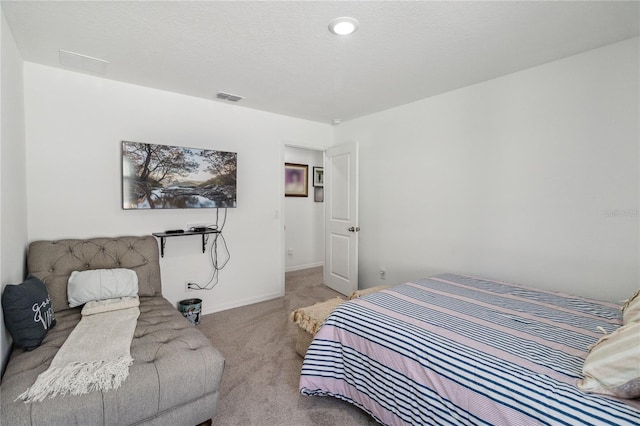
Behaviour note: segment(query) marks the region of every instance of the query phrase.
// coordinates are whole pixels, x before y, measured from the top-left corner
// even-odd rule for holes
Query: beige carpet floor
[[[370,416],[351,404],[331,397],[309,397],[300,394],[298,388],[299,375],[303,359],[294,351],[298,327],[288,319],[290,312],[295,308],[307,306],[340,295],[322,284],[322,267],[286,273],[285,297],[203,316],[198,327],[224,355],[226,359],[217,414],[213,421],[213,425],[274,425],[301,426],[372,425],[377,424]]]

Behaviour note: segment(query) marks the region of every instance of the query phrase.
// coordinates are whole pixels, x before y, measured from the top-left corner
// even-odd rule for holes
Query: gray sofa
[[[213,418],[216,412],[220,383],[224,367],[224,358],[205,336],[190,323],[162,296],[157,241],[151,236],[141,237],[101,238],[82,240],[38,241],[30,244],[27,259],[28,271],[46,283],[53,304],[57,325],[49,331],[41,346],[30,352],[14,347],[0,385],[1,399],[1,424],[6,425],[158,425],[196,425]],[[69,309],[66,291],[68,277],[73,270],[103,269],[116,267],[134,269],[139,277],[140,313],[131,347],[131,354],[134,360],[127,379],[118,390],[106,392],[93,392],[79,396],[60,396],[37,403],[14,402],[15,398],[33,384],[40,373],[46,370],[60,347],[80,320],[80,308]]]

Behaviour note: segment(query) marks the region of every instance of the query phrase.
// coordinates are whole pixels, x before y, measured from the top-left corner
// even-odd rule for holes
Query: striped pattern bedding
[[[318,332],[307,352],[301,372],[300,392],[307,395],[333,396],[347,401],[370,413],[380,423],[394,425],[640,425],[640,400],[623,400],[582,392],[574,385],[582,376],[582,366],[589,347],[602,336],[599,327],[610,333],[621,325],[620,305],[473,277],[450,274],[442,274],[378,292],[338,306]]]

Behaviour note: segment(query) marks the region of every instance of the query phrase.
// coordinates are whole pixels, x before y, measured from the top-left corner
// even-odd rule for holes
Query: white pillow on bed
[[[625,304],[622,308],[623,320],[623,324],[626,325],[633,322],[640,322],[640,290],[638,290],[632,297],[627,300]]]
[[[586,392],[605,394],[629,399],[640,397],[640,322],[634,322],[619,328],[614,332],[601,338],[591,349],[585,361],[583,368],[584,379],[577,383],[578,388]]]
[[[112,269],[101,269],[82,271],[73,271],[68,280],[67,290],[69,306],[72,308],[79,306],[91,301],[117,298],[131,296],[136,296],[138,293],[138,277],[134,270],[120,268]]]

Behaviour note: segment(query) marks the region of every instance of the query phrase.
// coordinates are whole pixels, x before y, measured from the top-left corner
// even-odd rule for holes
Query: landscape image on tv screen
[[[123,197],[123,209],[171,209],[194,208],[219,208],[236,207],[236,183],[237,153],[212,150],[122,141]]]

